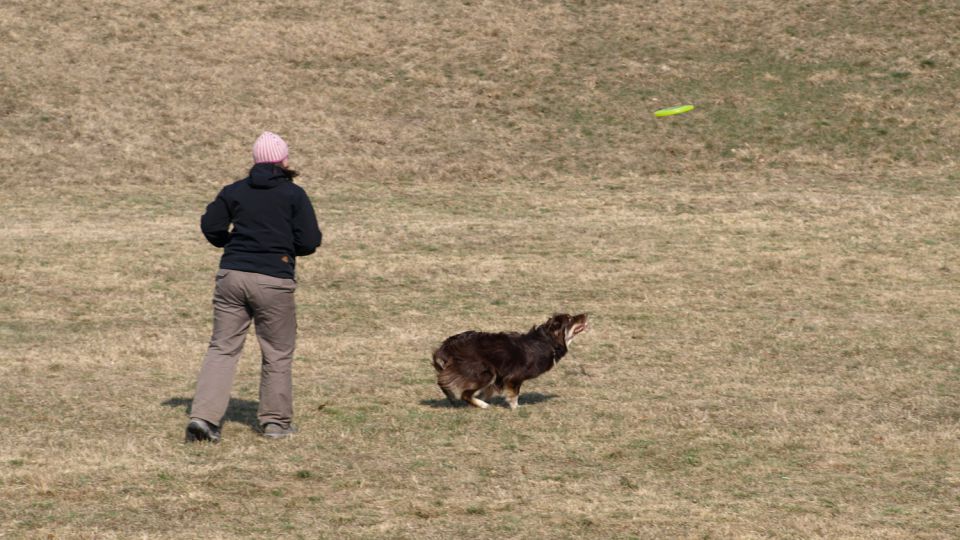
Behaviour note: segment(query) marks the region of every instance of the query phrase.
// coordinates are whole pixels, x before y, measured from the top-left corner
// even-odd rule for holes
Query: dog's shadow
[[[426,399],[420,401],[421,405],[437,409],[454,409],[471,407],[465,402],[459,401],[455,404],[451,404],[446,398],[441,399]],[[519,397],[519,405],[533,405],[548,401],[557,397],[555,394],[545,394],[533,392],[534,393],[522,393]],[[509,407],[504,397],[494,397],[487,402],[492,406]]]
[[[254,432],[259,432],[259,423],[257,418],[258,402],[250,400],[244,399],[231,398],[223,422],[234,422],[249,426]],[[185,414],[188,412],[192,402],[192,399],[181,397],[174,397],[163,402],[162,405],[174,408],[184,407]]]

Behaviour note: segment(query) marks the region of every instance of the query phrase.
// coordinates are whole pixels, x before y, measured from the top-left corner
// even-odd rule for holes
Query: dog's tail
[[[463,381],[461,375],[456,371],[454,359],[450,356],[441,348],[434,352],[432,359],[433,366],[437,372],[438,385],[446,396],[448,400],[451,404],[456,405],[461,397]]]
[[[433,354],[432,361],[433,366],[437,372],[441,372],[449,363],[450,359],[440,350],[438,350]]]

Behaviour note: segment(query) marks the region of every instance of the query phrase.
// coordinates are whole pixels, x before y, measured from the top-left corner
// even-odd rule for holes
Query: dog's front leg
[[[507,384],[504,388],[504,393],[507,402],[510,408],[516,410],[519,406],[518,402],[520,385],[518,384]]]

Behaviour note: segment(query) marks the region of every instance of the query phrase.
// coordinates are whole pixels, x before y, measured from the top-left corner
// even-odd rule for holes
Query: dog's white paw
[[[481,400],[474,397],[470,398],[470,403],[477,407],[482,409],[486,409],[489,408],[489,404]]]

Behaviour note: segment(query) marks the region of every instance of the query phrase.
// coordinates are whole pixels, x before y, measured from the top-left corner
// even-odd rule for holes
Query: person
[[[299,174],[288,167],[288,145],[279,135],[264,131],[253,144],[254,164],[247,177],[223,188],[201,217],[201,231],[211,244],[223,250],[216,278],[212,337],[200,369],[186,432],[186,442],[206,441],[220,442],[221,422],[227,410],[236,368],[250,324],[254,322],[262,358],[257,418],[262,434],[269,438],[285,438],[297,431],[293,423],[292,364],[296,338],[295,291],[297,286],[295,272],[297,258],[313,254],[323,241],[312,204],[305,191],[291,180]]]

